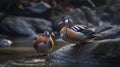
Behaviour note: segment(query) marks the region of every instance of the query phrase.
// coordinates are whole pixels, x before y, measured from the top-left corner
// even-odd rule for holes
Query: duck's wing
[[[34,40],[33,44],[34,48],[37,47],[37,46],[39,43],[47,41],[48,37],[44,36],[42,36],[38,37],[38,38]]]
[[[46,44],[50,46],[52,49],[54,46],[54,42],[51,36],[50,36],[46,42]]]
[[[73,30],[73,31],[82,33],[86,35],[90,35],[95,34],[95,32],[91,30],[88,30],[90,29],[83,25],[75,25],[69,28]]]

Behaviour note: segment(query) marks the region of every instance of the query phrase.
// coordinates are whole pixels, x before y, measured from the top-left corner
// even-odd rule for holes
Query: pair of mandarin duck
[[[72,43],[76,43],[76,45],[72,46],[72,47],[76,48],[77,52],[81,52],[80,51],[84,42],[97,36],[98,36],[96,32],[95,32],[93,28],[88,28],[87,26],[83,25],[74,25],[72,18],[70,15],[65,15],[67,16],[64,16],[62,20],[57,24],[59,25],[63,24],[65,25],[61,28],[60,33],[60,37],[64,40]],[[51,36],[53,35],[53,32],[51,31],[45,31],[41,36],[34,40],[34,45],[33,43],[35,50],[36,48],[36,50],[38,54],[43,54],[41,55],[46,54],[47,54],[49,49],[53,48],[54,46],[54,42]]]

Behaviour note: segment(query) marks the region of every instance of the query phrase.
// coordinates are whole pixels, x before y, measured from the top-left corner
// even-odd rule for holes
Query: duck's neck
[[[70,24],[66,24],[66,27],[70,27],[69,28],[73,26],[75,24],[72,23],[68,23]]]

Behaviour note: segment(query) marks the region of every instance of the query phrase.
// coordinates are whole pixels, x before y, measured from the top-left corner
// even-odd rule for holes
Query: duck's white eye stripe
[[[65,19],[65,23],[68,23],[68,19]]]
[[[49,35],[51,33],[48,32],[45,34]]]

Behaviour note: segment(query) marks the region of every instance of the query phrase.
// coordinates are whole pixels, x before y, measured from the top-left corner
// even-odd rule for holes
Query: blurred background
[[[55,63],[61,64],[60,65],[56,65],[59,66],[65,62],[69,65],[72,63],[76,64],[78,63],[83,64],[80,66],[87,64],[91,64],[93,65],[98,64],[100,65],[105,63],[106,64],[119,64],[119,60],[120,52],[119,53],[120,47],[120,1],[118,0],[0,0],[0,55],[0,65],[4,67],[5,66],[24,66],[25,64],[28,66],[31,64],[41,66],[49,66],[52,64],[46,64],[47,62],[49,63],[53,62],[53,67],[56,67]],[[91,45],[91,43],[87,46],[88,48],[85,48],[85,52],[84,49],[82,55],[78,55],[76,59],[76,54],[73,58],[68,52],[69,52],[69,51],[68,47],[64,47],[68,50],[63,50],[63,53],[58,50],[63,48],[62,47],[66,45],[70,45],[70,43],[59,40],[59,32],[60,30],[63,26],[62,25],[58,26],[58,22],[62,19],[62,17],[66,15],[71,15],[75,24],[81,24],[85,25],[89,27],[95,28],[95,31],[102,35],[102,36],[103,37],[94,39],[94,42],[92,42],[92,47],[88,46]],[[34,38],[39,36],[42,33],[49,28],[51,28],[55,33],[56,37],[53,37],[55,41],[56,44],[54,49],[50,52],[52,57],[47,58],[51,62],[45,61],[43,61],[47,59],[41,59],[38,57],[34,57],[36,54],[32,46],[32,42]],[[91,52],[87,53],[86,49],[87,49]],[[68,53],[64,53],[64,57],[61,55],[65,52],[64,51]],[[65,60],[60,60],[67,58],[65,57],[69,57]],[[94,58],[91,58],[91,56],[94,55]],[[102,58],[105,60],[98,60]],[[56,55],[60,55],[58,56],[56,58]],[[80,61],[76,61],[74,60],[79,60]],[[90,55],[89,53],[93,53],[91,54]],[[89,57],[88,58],[88,54],[89,54]],[[22,58],[21,60],[19,59]],[[66,60],[69,59],[71,60]]]

